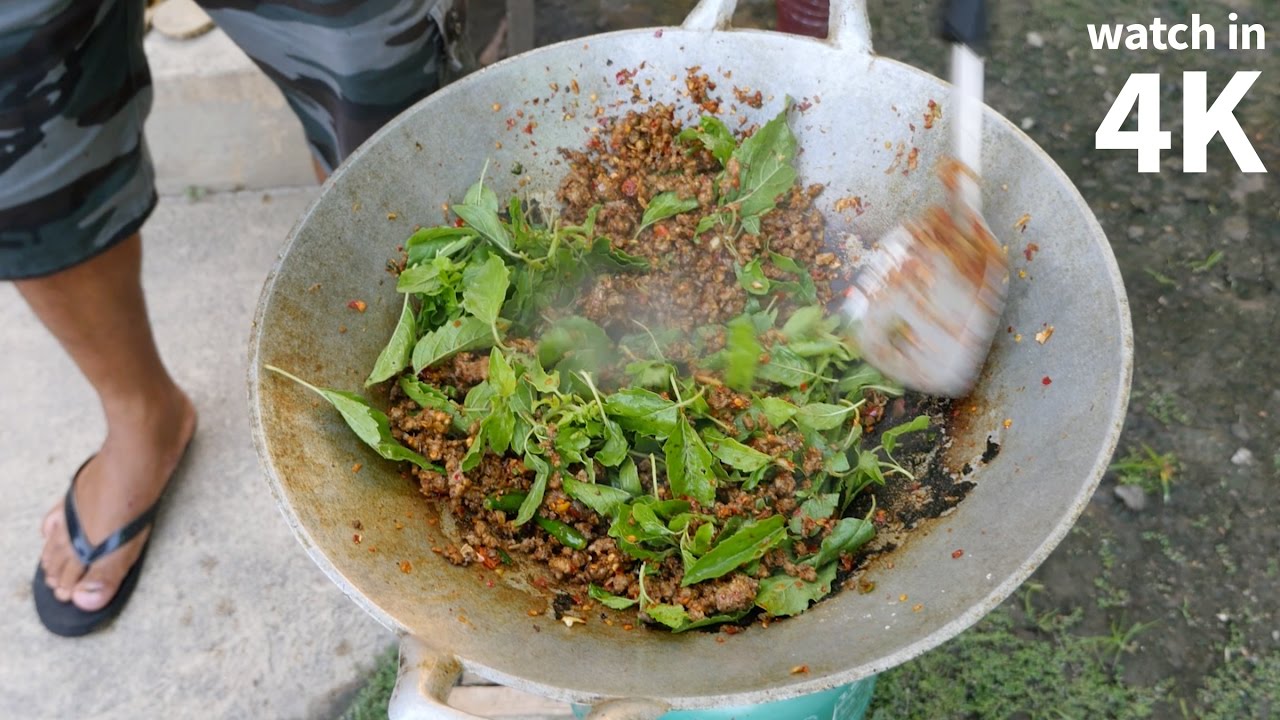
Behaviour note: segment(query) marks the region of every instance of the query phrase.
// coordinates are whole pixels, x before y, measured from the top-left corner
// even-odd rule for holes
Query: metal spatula
[[[986,21],[984,0],[950,0],[945,17],[943,36],[952,43],[952,138],[954,159],[944,161],[938,171],[948,196],[947,206],[929,208],[922,217],[900,224],[878,241],[847,292],[844,306],[852,333],[868,363],[907,388],[934,395],[961,397],[972,389],[987,355],[1003,310],[1009,261],[982,218],[980,189],[982,126],[983,60],[974,50],[985,38]]]

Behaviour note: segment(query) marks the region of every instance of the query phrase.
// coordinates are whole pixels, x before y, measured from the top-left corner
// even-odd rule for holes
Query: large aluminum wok
[[[1003,117],[986,110],[985,215],[1028,278],[1012,277],[1005,320],[1023,339],[1000,333],[975,396],[964,402],[948,453],[956,466],[981,454],[989,436],[1003,447],[995,461],[975,467],[973,490],[954,513],[929,526],[870,571],[873,594],[842,593],[799,617],[715,642],[715,634],[625,630],[595,621],[572,627],[526,612],[547,602],[537,590],[450,565],[430,551],[447,542],[440,524],[423,522],[434,511],[392,465],[373,456],[315,396],[261,369],[269,362],[322,385],[356,390],[394,325],[400,304],[385,266],[415,225],[442,222],[442,204],[459,199],[489,161],[488,180],[501,197],[526,177],[529,189],[554,189],[563,173],[555,148],[583,146],[596,122],[594,107],[623,113],[632,90],[616,78],[620,70],[635,70],[646,98],[690,107],[681,93],[686,67],[732,71],[720,88],[728,102],[732,85],[765,91],[763,109],[738,108],[755,122],[777,112],[786,94],[812,104],[791,118],[801,145],[800,177],[829,187],[821,199],[833,242],[874,237],[942,197],[931,168],[947,149],[946,85],[930,74],[872,54],[864,0],[833,1],[830,41],[727,28],[734,0],[702,0],[681,28],[616,32],[539,49],[473,74],[418,104],[376,135],[337,170],[293,232],[263,290],[251,343],[249,381],[253,434],[265,470],[286,518],[315,562],[360,606],[404,638],[404,673],[392,710],[402,717],[471,717],[443,705],[449,689],[463,667],[499,683],[563,700],[596,704],[599,717],[657,717],[664,709],[756,704],[816,692],[884,671],[944,642],[981,618],[1026,579],[1064,536],[1094,491],[1114,449],[1129,395],[1132,349],[1129,313],[1120,275],[1102,229],[1068,178],[1041,149]],[[866,214],[835,211],[836,200],[860,195]],[[922,121],[931,99],[943,105],[943,117],[931,130]],[[918,148],[918,170],[895,160],[902,148]],[[1042,249],[1028,265],[1021,253],[1030,240]],[[1056,330],[1043,345],[1031,338],[1048,323]],[[369,302],[363,316],[346,309],[353,298]],[[1031,215],[1025,233],[1013,229],[1025,213]]]

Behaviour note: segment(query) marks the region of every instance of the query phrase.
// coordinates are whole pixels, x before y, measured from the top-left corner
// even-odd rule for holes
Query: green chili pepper
[[[578,550],[586,549],[587,543],[586,538],[578,531],[572,527],[562,522],[539,516],[535,518],[535,523],[546,532],[566,546]]]
[[[507,492],[507,493],[491,495],[484,500],[484,507],[489,510],[503,511],[509,513],[517,512],[527,496],[525,492]]]

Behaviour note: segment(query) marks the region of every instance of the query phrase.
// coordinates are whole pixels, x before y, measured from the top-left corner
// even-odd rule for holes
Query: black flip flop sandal
[[[118,615],[127,603],[138,582],[151,539],[149,535],[138,557],[109,603],[97,611],[89,612],[81,609],[72,602],[61,602],[46,584],[44,568],[38,563],[32,587],[35,604],[40,620],[48,630],[57,635],[67,637],[84,636],[106,625]],[[136,518],[95,546],[88,538],[79,519],[74,496],[76,479],[89,461],[88,459],[74,474],[64,502],[65,523],[76,556],[86,568],[95,561],[117,550],[153,524],[160,504],[168,490],[167,486],[155,503]]]

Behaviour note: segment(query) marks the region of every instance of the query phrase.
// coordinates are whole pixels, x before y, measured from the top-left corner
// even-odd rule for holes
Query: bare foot
[[[196,426],[196,410],[187,396],[174,386],[164,399],[139,404],[137,408],[117,410],[108,420],[108,436],[98,454],[80,471],[75,490],[76,505],[84,531],[90,541],[96,544],[140,515],[158,499],[181,458]],[[98,559],[88,568],[81,564],[70,544],[61,499],[45,518],[41,529],[46,540],[41,559],[47,583],[61,602],[73,602],[79,609],[91,612],[106,606],[138,557],[150,532],[149,528],[117,550]]]

